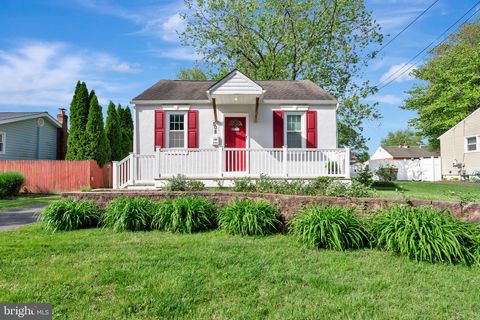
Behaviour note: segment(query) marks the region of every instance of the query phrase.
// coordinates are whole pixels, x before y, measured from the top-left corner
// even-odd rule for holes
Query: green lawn
[[[9,208],[23,207],[24,206],[39,204],[46,204],[53,201],[60,199],[60,195],[38,195],[34,194],[30,195],[21,194],[20,196],[14,198],[8,199],[0,199],[0,210],[3,210]]]
[[[380,251],[369,249],[347,252],[305,249],[290,236],[280,235],[262,238],[245,238],[223,234],[219,231],[189,235],[178,235],[161,232],[116,233],[103,229],[82,230],[51,235],[36,225],[0,233],[0,275],[0,302],[40,301],[53,303],[55,318],[88,319],[168,319],[172,318],[201,319],[399,319],[473,319],[479,317],[480,301],[477,297],[480,284],[479,267],[452,266],[441,264],[418,263]]]
[[[464,185],[460,184],[446,183],[413,182],[412,182],[395,182],[396,187],[376,187],[379,196],[385,198],[403,198],[402,192],[397,191],[396,189],[403,191],[405,197],[416,199],[439,200],[443,200],[460,201],[460,195],[466,196],[476,201],[480,201],[480,184]]]

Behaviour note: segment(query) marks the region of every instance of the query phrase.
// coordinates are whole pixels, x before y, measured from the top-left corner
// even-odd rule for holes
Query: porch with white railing
[[[210,149],[162,149],[158,148],[154,154],[131,154],[126,158],[118,162],[113,162],[113,188],[123,188],[136,185],[153,185],[156,180],[170,178],[179,174],[185,175],[189,179],[199,179],[206,180],[225,179],[239,177],[247,177],[258,178],[262,174],[275,178],[312,178],[320,176],[328,176],[342,178],[350,178],[349,164],[350,160],[350,152],[348,148],[340,149],[293,149],[283,148],[251,149],[214,148]]]

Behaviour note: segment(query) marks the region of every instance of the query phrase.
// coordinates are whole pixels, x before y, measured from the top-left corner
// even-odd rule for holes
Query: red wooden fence
[[[77,161],[43,160],[0,160],[0,172],[11,171],[21,172],[25,178],[25,182],[21,190],[22,192],[43,193],[57,193],[65,191],[75,191],[85,187],[98,188],[111,186],[111,165],[107,164],[101,169],[94,160]]]

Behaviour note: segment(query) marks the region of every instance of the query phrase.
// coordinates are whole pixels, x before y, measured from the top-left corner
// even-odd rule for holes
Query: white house
[[[183,174],[189,178],[208,181],[245,176],[255,178],[263,174],[273,177],[294,178],[311,178],[319,176],[331,176],[349,179],[349,149],[337,149],[337,124],[336,120],[337,100],[323,89],[309,80],[283,81],[253,81],[236,69],[219,81],[195,81],[161,80],[133,99],[135,111],[134,152],[127,158],[114,164],[114,187],[120,188],[135,185],[161,185],[162,181],[178,174]]]
[[[402,146],[387,146],[383,145],[378,147],[374,153],[370,158],[368,162],[369,168],[374,173],[378,168],[386,166],[393,166],[398,169],[397,180],[431,181],[437,181],[441,180],[441,164],[439,152],[429,150],[426,146],[410,146],[406,145]]]

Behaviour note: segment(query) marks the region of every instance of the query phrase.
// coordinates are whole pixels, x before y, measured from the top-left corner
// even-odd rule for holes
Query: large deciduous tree
[[[107,111],[106,126],[106,134],[111,151],[110,156],[110,160],[114,161],[118,161],[122,159],[123,155],[122,144],[123,140],[121,123],[119,117],[115,104],[110,100]]]
[[[180,80],[207,80],[208,78],[207,74],[197,65],[195,65],[191,68],[180,68],[179,72],[177,74],[177,79]]]
[[[406,100],[403,108],[416,111],[418,116],[411,120],[411,124],[424,136],[428,138],[429,145],[434,148],[439,149],[438,137],[475,110],[480,107],[480,22],[466,25],[450,37],[448,41],[435,48],[431,53],[431,57],[427,62],[412,73],[416,78],[425,82],[415,86],[412,90],[408,92],[409,96]]]
[[[402,130],[392,131],[388,132],[386,137],[381,140],[381,145],[394,146],[400,146],[405,145],[414,146],[418,146],[422,144],[422,137],[418,133],[414,131],[409,129],[404,129],[406,130]]]
[[[89,110],[89,93],[86,84],[83,82],[78,81],[75,90],[70,106],[70,126],[68,138],[68,145],[66,157],[67,160],[82,160],[86,159],[85,150],[86,142],[85,133]]]
[[[92,90],[90,97],[90,105],[85,135],[87,143],[86,144],[86,159],[91,159],[96,160],[101,167],[110,159],[110,147],[105,133],[102,109],[98,102],[95,92]]]
[[[368,119],[376,119],[380,117],[375,104],[361,103],[362,99],[375,92],[376,88],[361,80],[362,70],[377,53],[368,49],[383,41],[379,26],[372,17],[371,12],[367,11],[362,0],[304,0],[300,1],[288,0],[185,0],[186,9],[182,16],[186,22],[186,29],[179,34],[184,45],[192,46],[202,58],[212,78],[216,78],[236,68],[254,80],[294,79],[309,79],[326,89],[338,98],[342,105],[338,112],[340,124],[339,138],[340,144],[359,149],[365,149],[365,140],[361,136],[364,121]]]

